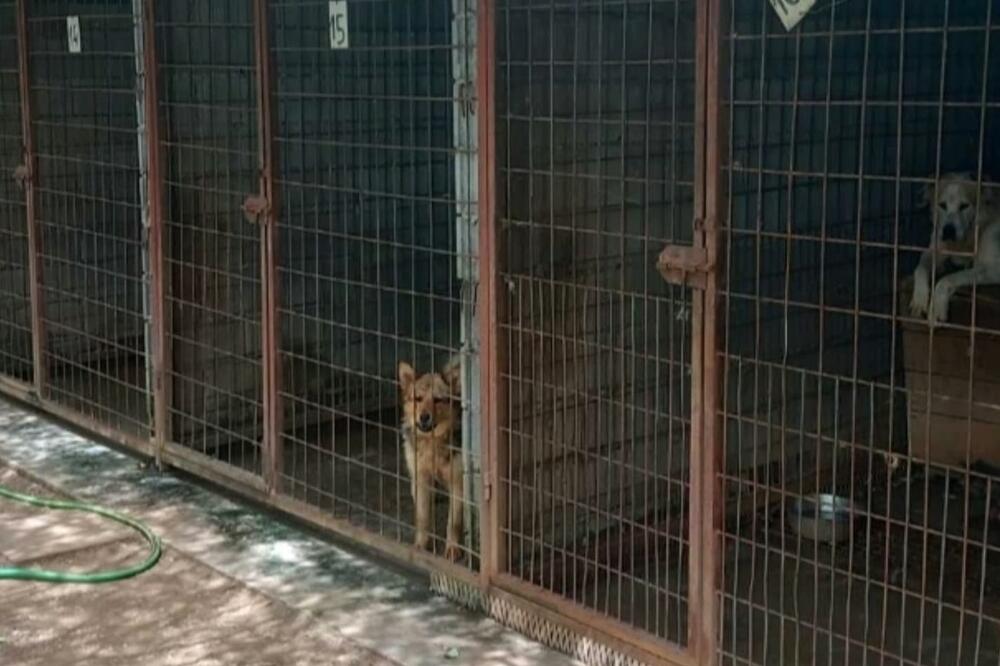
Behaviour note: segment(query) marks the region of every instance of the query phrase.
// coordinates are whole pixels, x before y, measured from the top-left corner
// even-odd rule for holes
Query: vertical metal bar
[[[27,20],[27,0],[16,0],[16,27],[18,58],[19,93],[21,108],[22,152],[23,181],[25,189],[28,254],[29,292],[31,308],[32,351],[34,388],[38,397],[42,397],[48,376],[44,351],[45,330],[43,324],[44,303],[41,285],[43,277],[41,262],[42,244],[41,231],[36,214],[37,161],[35,152],[30,91],[30,73],[29,40]]]
[[[985,143],[989,103],[991,39],[993,16],[993,2],[987,5],[984,23],[985,28],[982,76],[980,80],[980,116],[978,132],[979,146],[976,171],[977,191],[977,202],[983,202]],[[980,285],[974,282],[971,287],[971,303],[969,323],[968,372],[967,400],[965,421],[966,433],[963,458],[967,468],[973,464],[971,448],[973,436],[975,375],[977,344],[977,301]],[[961,537],[961,573],[958,580],[965,581],[968,573],[969,549],[971,538],[969,521],[963,521]],[[963,480],[965,484],[963,515],[970,516],[970,494],[971,477],[967,469]],[[978,620],[976,643],[972,653],[974,659],[980,655],[982,622],[982,616]],[[962,611],[959,615],[957,636],[964,636],[966,617],[967,613]],[[959,608],[966,609],[966,585],[963,584],[959,594]],[[983,588],[981,582],[978,598],[978,615],[983,613]],[[955,663],[963,663],[963,642],[959,642]],[[987,481],[987,497],[985,504],[989,517],[991,505],[989,499],[992,481]],[[939,629],[942,625],[943,604],[939,604],[937,622]],[[944,575],[939,580],[939,601],[944,595]],[[981,581],[985,579],[986,568],[985,561],[980,566],[979,576]],[[980,238],[976,237],[974,241],[974,252],[978,253]],[[940,640],[937,647],[936,659],[940,660]],[[987,539],[983,539],[983,552]]]
[[[143,352],[145,371],[145,398],[146,416],[152,433],[152,414],[155,408],[152,401],[153,385],[153,371],[152,356],[149,352],[152,342],[151,299],[149,271],[148,234],[149,229],[148,172],[147,128],[145,108],[145,45],[143,0],[132,0],[131,4],[133,36],[134,86],[136,123],[136,160],[138,167],[139,214],[141,227],[140,241],[141,287],[141,313],[143,324]]]
[[[695,168],[694,245],[706,248],[709,254],[709,269],[704,290],[693,293],[692,314],[691,454],[690,549],[689,570],[690,584],[688,645],[700,664],[714,663],[717,632],[715,602],[719,546],[717,535],[717,435],[715,415],[718,381],[716,354],[717,248],[717,218],[720,209],[719,168],[719,2],[699,3],[696,18]]]
[[[475,305],[474,290],[478,280],[478,250],[473,237],[478,224],[474,202],[478,200],[477,161],[478,157],[477,134],[473,132],[478,117],[470,106],[475,83],[474,56],[476,19],[474,0],[452,0],[451,46],[453,103],[455,108],[453,116],[453,133],[456,219],[455,226],[456,249],[455,268],[461,295],[461,310],[459,340],[461,364],[462,437],[463,489],[463,523],[467,528],[465,547],[471,552],[476,552],[472,528],[480,518],[475,510],[476,499],[482,496],[480,416],[480,375],[478,351],[480,349],[478,315]]]
[[[727,210],[721,165],[725,149],[723,142],[725,124],[721,104],[722,21],[721,0],[707,2],[706,24],[698,30],[706,35],[705,56],[706,68],[705,97],[704,212],[704,243],[710,268],[703,293],[702,381],[703,401],[701,418],[703,422],[702,458],[699,473],[702,487],[699,499],[703,518],[698,526],[701,531],[702,553],[700,652],[697,657],[704,664],[716,663],[719,637],[717,588],[721,577],[725,549],[722,536],[724,487],[721,481],[723,451],[718,406],[720,391],[720,374],[717,350],[720,223],[719,217]]]
[[[482,582],[487,586],[506,561],[501,527],[506,511],[505,493],[500,482],[500,471],[506,466],[506,451],[502,445],[500,416],[505,410],[505,394],[501,386],[501,352],[498,259],[500,252],[496,219],[495,63],[495,0],[478,0],[476,77],[479,161],[479,313],[481,356],[481,426],[485,505],[481,522]]]
[[[280,377],[277,266],[277,194],[274,175],[275,159],[272,105],[271,68],[269,41],[268,9],[266,0],[254,0],[254,29],[257,79],[258,113],[258,137],[260,176],[260,195],[266,203],[261,219],[261,262],[262,298],[261,331],[263,377],[263,462],[262,471],[270,492],[279,493],[282,471],[282,432],[280,397]]]
[[[916,522],[911,517],[912,506],[908,496],[904,548],[904,552],[909,547],[910,531],[914,529],[921,538],[919,548],[920,557],[919,574],[920,578],[918,622],[916,645],[918,653],[924,651],[925,623],[928,600],[928,553],[931,543],[930,531],[934,528],[930,516],[931,474],[923,474],[922,502],[922,521],[919,513]],[[941,60],[938,72],[937,113],[935,148],[934,192],[943,174],[943,164],[942,148],[945,135],[944,114],[947,95],[947,61],[951,12],[951,0],[944,0],[941,36]],[[939,327],[928,325],[926,363],[927,373],[923,431],[925,448],[931,443],[934,388],[934,380],[940,376],[935,371],[934,357],[935,339],[939,340],[938,350],[947,345],[947,338],[942,339]],[[901,612],[900,631],[900,644],[906,644],[906,604]],[[937,261],[933,261],[929,284],[936,285],[943,274],[938,271]],[[948,516],[948,492],[944,496],[944,516]],[[902,127],[898,127],[899,141],[902,142]],[[972,311],[977,309],[973,300]],[[859,213],[861,209],[861,200],[859,196]],[[904,579],[907,572],[904,564]],[[971,391],[966,395],[972,399]],[[868,24],[866,31],[871,30]]]
[[[164,446],[171,438],[169,416],[169,375],[167,341],[168,322],[165,308],[167,281],[165,276],[163,183],[160,121],[158,109],[159,101],[159,75],[156,48],[156,33],[155,0],[143,0],[144,77],[142,81],[144,97],[144,114],[147,166],[146,178],[148,209],[147,249],[151,298],[150,307],[150,352],[152,359],[152,395],[153,407],[152,434],[154,453],[157,464],[161,466]]]

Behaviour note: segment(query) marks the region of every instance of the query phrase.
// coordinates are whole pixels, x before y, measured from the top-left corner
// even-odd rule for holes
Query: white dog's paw
[[[909,305],[909,311],[912,317],[923,317],[927,315],[930,296],[927,290],[914,288]]]
[[[949,295],[945,293],[938,293],[936,292],[931,304],[930,310],[928,312],[928,320],[931,325],[942,323],[947,321],[948,315],[949,299]]]

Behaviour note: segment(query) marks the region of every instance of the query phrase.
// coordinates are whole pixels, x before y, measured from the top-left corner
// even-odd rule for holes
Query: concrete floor
[[[100,586],[54,585],[0,581],[0,663],[7,665],[112,664],[437,664],[570,666],[574,661],[429,593],[426,582],[387,568],[177,477],[158,474],[139,466],[136,461],[5,402],[0,402],[0,483],[36,494],[69,494],[82,500],[101,503],[143,519],[165,540],[165,556],[153,571],[130,581]],[[143,557],[144,544],[129,532],[95,518],[43,512],[0,500],[0,560],[44,567],[79,569],[120,565]]]
[[[0,585],[0,657],[4,664],[51,666],[85,664],[281,664],[341,664],[388,665],[394,662],[328,630],[310,613],[294,610],[169,547],[158,564],[149,574],[116,584],[93,586],[6,582]],[[77,571],[119,567],[145,558],[145,544],[131,532],[90,516],[44,512],[0,501],[0,521],[5,526],[0,536],[0,556],[7,564]],[[55,494],[0,465],[0,484],[34,495],[51,496]]]

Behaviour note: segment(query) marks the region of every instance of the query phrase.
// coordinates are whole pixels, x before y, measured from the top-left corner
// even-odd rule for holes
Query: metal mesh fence
[[[41,238],[41,287],[47,396],[101,423],[136,434],[148,433],[148,394],[146,385],[142,225],[139,202],[139,176],[133,15],[130,4],[117,2],[81,2],[32,2],[27,10],[30,85],[37,172],[33,181],[36,198],[36,222]],[[71,21],[79,28],[79,51],[72,51],[68,40]]]
[[[687,642],[688,505],[691,372],[691,291],[666,284],[656,270],[656,258],[666,242],[690,246],[693,231],[695,3],[677,1],[534,3],[508,1],[497,4],[499,204],[507,250],[501,258],[504,348],[500,351],[507,409],[499,445],[505,459],[499,472],[506,503],[501,535],[507,559],[500,566],[516,577],[647,634],[679,644]]]
[[[162,161],[164,172],[164,309],[168,322],[165,346],[165,394],[170,406],[168,439],[239,468],[259,473],[263,425],[261,236],[259,220],[246,217],[242,207],[246,198],[257,192],[259,175],[258,108],[252,3],[244,0],[226,0],[208,3],[192,0],[172,0],[155,3]]]

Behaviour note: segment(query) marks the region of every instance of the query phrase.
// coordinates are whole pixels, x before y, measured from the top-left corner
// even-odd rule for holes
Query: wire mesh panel
[[[695,3],[682,1],[606,2],[532,2],[504,0],[497,7],[499,203],[506,251],[501,260],[504,349],[500,349],[507,410],[500,445],[505,457],[500,475],[506,509],[500,537],[507,557],[501,565],[511,575],[653,637],[679,644],[687,643],[691,376],[691,290],[667,284],[656,270],[657,256],[666,244],[692,245],[694,211]]]
[[[478,495],[477,379],[472,305],[475,281],[476,220],[471,216],[475,200],[474,3],[470,0],[416,0],[404,3],[361,0],[345,3],[278,1],[272,3],[273,57],[276,67],[276,135],[281,196],[279,256],[282,398],[285,405],[283,487],[288,494],[390,538],[411,542],[477,567]],[[414,449],[412,474],[408,466],[407,441]]]
[[[159,100],[165,187],[164,238],[166,337],[170,440],[254,473],[260,469],[259,449],[262,432],[261,254],[259,220],[246,217],[242,209],[246,197],[258,191],[259,167],[257,99],[252,1],[248,0],[169,0],[156,3],[156,33],[160,83]]]
[[[997,480],[1000,467],[997,295],[988,275],[969,291],[969,272],[995,240],[988,226],[997,220],[987,175],[997,167],[1000,94],[996,2],[823,2],[791,33],[783,28],[769,3],[725,2],[728,152],[725,158],[729,201],[721,347],[725,517],[720,644],[726,664],[997,664],[1000,645],[1000,522]]]
[[[0,2],[0,375],[28,382],[32,380],[31,314],[29,288],[27,222],[24,193],[13,177],[15,170],[23,162],[23,148],[18,69],[18,46],[15,28],[15,1]]]
[[[29,62],[37,169],[35,176],[36,214],[42,240],[42,264],[46,366],[49,370],[47,396],[98,421],[138,435],[148,434],[148,400],[144,355],[145,326],[143,313],[142,226],[140,204],[133,16],[131,2],[41,1],[28,3]]]

